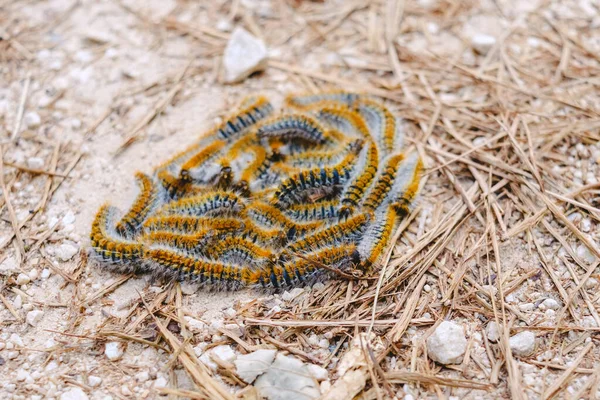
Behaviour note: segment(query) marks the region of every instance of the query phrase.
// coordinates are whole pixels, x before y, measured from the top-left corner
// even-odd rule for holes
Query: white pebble
[[[50,275],[50,270],[46,268],[47,269],[43,269],[40,276],[43,279],[47,279]]]
[[[149,372],[147,371],[142,371],[138,373],[135,376],[136,381],[140,382],[141,383],[148,381],[150,378]]]
[[[13,301],[13,307],[17,310],[21,309],[22,305],[22,299],[21,295],[17,295]]]
[[[39,277],[39,273],[37,269],[33,268],[33,269],[29,271],[28,275],[31,281],[34,281]]]
[[[239,27],[233,31],[225,49],[223,60],[224,72],[224,79],[226,83],[235,83],[243,80],[254,72],[262,70],[267,66],[267,49],[263,41],[258,39],[244,29]]]
[[[496,38],[490,35],[484,34],[479,33],[474,35],[471,39],[471,44],[473,48],[477,53],[485,55],[489,52],[496,42]]]
[[[251,384],[256,378],[267,370],[273,362],[277,351],[269,349],[261,349],[245,355],[238,356],[234,363],[236,367],[237,373],[240,377],[243,380],[247,383]]]
[[[461,363],[464,354],[466,350],[467,342],[463,330],[461,326],[449,321],[443,321],[436,329],[433,333],[427,340],[427,344],[428,354],[431,359],[442,364],[457,364]]]
[[[33,310],[29,312],[28,312],[26,317],[26,321],[29,325],[33,326],[37,326],[44,314],[44,311],[40,310]]]
[[[104,352],[107,358],[112,361],[119,359],[123,354],[123,348],[120,342],[108,342],[105,346],[105,352]]]
[[[88,382],[89,386],[94,387],[96,387],[100,385],[103,379],[97,376],[91,375],[88,378]]]
[[[529,355],[534,352],[535,346],[535,333],[528,331],[522,331],[513,336],[509,340],[509,345],[513,353],[518,356],[525,356]]]
[[[560,304],[555,300],[551,298],[547,298],[540,304],[543,305],[545,309],[557,310],[560,308]]]
[[[499,340],[500,336],[500,331],[498,325],[495,321],[490,321],[492,322],[489,322],[486,328],[486,331],[487,339],[492,342],[496,342]]]
[[[39,157],[32,157],[27,160],[27,164],[29,168],[34,169],[38,169],[38,170],[43,168],[45,164],[43,159]]]
[[[588,247],[582,244],[580,244],[577,248],[577,255],[590,265],[596,261],[596,256],[592,253]]]
[[[10,336],[9,340],[12,344],[19,347],[23,347],[25,346],[23,341],[21,337],[18,334],[14,333]]]
[[[324,368],[320,366],[313,364],[307,364],[307,369],[310,375],[319,382],[328,379],[328,371]]]
[[[21,273],[17,276],[17,277],[16,281],[18,285],[24,285],[29,283],[30,281],[30,279],[28,275]]]
[[[78,248],[73,244],[69,243],[63,243],[55,250],[55,254],[58,259],[62,261],[67,261],[71,259],[78,252]]]
[[[60,399],[61,400],[88,400],[89,398],[87,395],[81,388],[77,387],[72,387],[66,391],[61,394]]]
[[[30,376],[29,372],[28,372],[22,368],[17,371],[16,380],[20,382],[22,382],[29,378]]]
[[[291,292],[285,291],[282,296],[282,300],[287,301],[287,302],[291,301],[303,293],[304,293],[304,289],[300,288],[295,288],[290,291]]]
[[[189,282],[183,282],[179,285],[181,285],[181,290],[183,294],[189,295],[193,294],[197,292],[199,288],[199,286],[200,285]]]
[[[26,126],[29,128],[33,128],[38,127],[41,123],[41,118],[37,112],[31,111],[32,112],[27,112],[24,117],[24,121]]]

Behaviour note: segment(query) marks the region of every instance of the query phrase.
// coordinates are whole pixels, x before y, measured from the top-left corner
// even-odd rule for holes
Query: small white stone
[[[69,243],[63,243],[55,250],[55,254],[58,259],[62,261],[67,261],[73,258],[74,255],[78,252],[78,248],[73,244]]]
[[[93,387],[97,387],[101,384],[102,380],[103,379],[97,376],[91,375],[88,378],[88,382],[89,386]]]
[[[551,298],[546,298],[540,305],[540,306],[543,305],[545,309],[557,310],[560,308],[560,304],[555,300]]]
[[[263,41],[258,39],[241,27],[237,27],[233,32],[227,44],[223,58],[224,74],[224,79],[226,83],[235,83],[243,80],[254,72],[262,70],[267,66],[267,49]]]
[[[74,223],[76,219],[75,215],[73,211],[69,210],[70,211],[66,212],[61,221],[62,221],[63,226],[65,226],[70,225]]]
[[[197,292],[199,288],[199,286],[200,285],[185,281],[187,282],[181,282],[181,290],[183,294],[189,295],[193,294]]]
[[[11,360],[15,359],[19,356],[19,352],[17,351],[9,351],[7,354],[7,359]]]
[[[324,368],[320,366],[313,364],[307,364],[307,369],[310,375],[315,379],[320,382],[328,379],[328,371]]]
[[[43,279],[47,279],[50,275],[50,270],[46,268],[47,269],[43,269],[40,276]]]
[[[150,378],[149,372],[147,371],[142,371],[138,373],[135,376],[136,381],[140,382],[141,383],[148,381]]]
[[[282,296],[282,300],[286,301],[288,302],[293,300],[304,292],[304,289],[300,288],[295,288],[290,291],[291,292],[285,291]]]
[[[120,342],[108,342],[105,346],[105,354],[108,359],[112,361],[119,359],[123,354],[123,348]]]
[[[534,352],[535,346],[535,333],[528,331],[522,331],[513,336],[509,340],[509,345],[513,353],[518,356],[525,356],[529,355]]]
[[[155,388],[165,388],[168,382],[166,378],[162,376],[157,376],[159,377],[155,380],[154,385]]]
[[[45,313],[41,310],[32,310],[27,313],[26,317],[26,321],[29,325],[33,326],[37,326],[37,325],[42,318],[44,314]]]
[[[29,311],[33,310],[34,307],[33,304],[29,303],[27,303],[22,306],[24,307],[22,307],[25,312],[29,312]]]
[[[581,244],[577,247],[577,256],[578,256],[582,259],[589,264],[591,264],[595,262],[596,261],[596,257],[585,245]]]
[[[21,309],[22,305],[23,304],[21,295],[17,295],[13,301],[13,307],[17,310]]]
[[[467,342],[463,330],[461,326],[449,321],[443,321],[436,329],[433,333],[427,340],[427,344],[428,354],[431,359],[442,364],[457,364],[461,363],[464,354],[466,350]]]
[[[66,391],[61,394],[60,399],[61,400],[88,400],[89,398],[88,396],[81,388],[77,387],[72,387]]]
[[[10,335],[9,342],[13,344],[14,346],[23,347],[25,346],[23,341],[21,337],[18,334],[14,333]]]
[[[121,388],[121,393],[126,396],[132,396],[133,394],[127,385],[123,385]]]
[[[7,273],[10,273],[15,271],[18,269],[18,265],[15,257],[7,257],[0,265],[0,271]]]
[[[490,321],[492,322],[489,322],[486,328],[486,334],[489,341],[493,342],[497,342],[500,338],[500,334],[498,324],[494,321]]]
[[[17,277],[16,281],[18,285],[24,285],[29,283],[30,281],[30,280],[29,276],[23,273],[20,273]]]
[[[518,306],[521,311],[526,312],[531,312],[534,308],[535,307],[533,303],[523,303]]]
[[[38,157],[32,157],[27,160],[27,164],[29,168],[34,169],[40,170],[41,169],[44,167],[44,161],[42,158]]]
[[[231,346],[227,345],[219,345],[210,350],[211,356],[212,358],[217,357],[221,360],[227,362],[232,362],[236,359],[236,355]]]
[[[20,382],[22,382],[26,380],[30,376],[29,372],[28,372],[22,368],[20,368],[17,372],[16,376],[16,380]]]
[[[234,363],[235,364],[238,376],[247,383],[251,384],[256,378],[267,370],[273,362],[277,351],[269,349],[261,349],[245,355],[238,356]]]
[[[203,322],[190,317],[184,317],[184,318],[191,332],[195,333],[199,333],[203,332],[208,329],[208,325],[207,324]]]
[[[488,53],[490,49],[494,46],[496,42],[496,38],[493,36],[479,33],[474,35],[471,39],[471,44],[474,50],[478,53],[484,55]]]
[[[29,128],[33,128],[38,127],[41,123],[41,118],[37,112],[31,111],[32,112],[27,112],[24,117],[24,121],[26,126]]]
[[[39,273],[37,269],[35,268],[33,268],[33,269],[29,271],[28,275],[31,281],[35,281],[39,276]]]

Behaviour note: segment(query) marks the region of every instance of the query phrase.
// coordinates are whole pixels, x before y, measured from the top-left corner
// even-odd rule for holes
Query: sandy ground
[[[563,195],[596,182],[600,171],[598,74],[600,47],[600,6],[592,1],[418,1],[328,2],[257,0],[203,2],[169,1],[0,1],[0,123],[6,191],[1,201],[0,240],[0,399],[61,399],[158,398],[166,389],[196,390],[198,386],[171,347],[160,341],[139,295],[149,304],[158,298],[163,320],[205,325],[193,329],[177,326],[172,331],[191,342],[196,357],[215,345],[232,346],[237,353],[250,352],[218,329],[227,326],[249,343],[285,350],[284,341],[301,360],[324,365],[330,375],[319,386],[324,395],[339,378],[338,361],[348,347],[345,337],[367,330],[368,323],[348,328],[300,329],[294,327],[239,329],[245,318],[369,320],[372,311],[358,300],[370,290],[365,285],[331,284],[305,289],[297,299],[250,290],[231,293],[200,291],[184,285],[182,292],[144,277],[125,278],[86,264],[90,223],[99,206],[108,201],[124,210],[135,195],[133,172],[147,171],[184,147],[231,110],[244,95],[261,92],[279,101],[290,90],[352,85],[385,96],[411,124],[407,132],[433,172],[426,180],[417,215],[396,249],[391,264],[407,254],[411,257],[387,272],[391,281],[400,275],[398,292],[388,289],[377,310],[378,320],[402,319],[404,308],[414,312],[402,340],[393,345],[384,341],[390,326],[376,324],[373,348],[389,350],[380,361],[385,373],[359,389],[361,398],[507,398],[519,393],[530,398],[589,398],[599,394],[598,303],[597,259],[581,238],[600,248],[597,191],[533,222],[519,234],[499,243],[499,256],[490,260],[502,270],[505,298],[497,298],[503,313],[491,299],[486,270],[495,242],[476,242],[495,213],[473,216],[427,269],[417,271],[424,253],[411,253],[424,239],[433,248],[440,244],[427,236],[462,200],[482,208],[479,189],[469,192],[473,179],[464,165],[449,171],[435,168],[451,158],[431,148],[462,154],[461,144],[477,145],[501,130],[489,122],[518,112],[530,119],[534,144],[559,140],[546,150],[553,155],[533,157],[551,189]],[[274,63],[236,86],[220,82],[221,56],[230,31],[239,25],[265,40]],[[515,168],[498,167],[511,183],[496,192],[503,221],[510,231],[545,205],[533,195],[522,196],[512,173],[537,182],[526,163],[515,158],[508,141],[488,149]],[[467,336],[469,357],[461,364],[444,366],[428,359],[424,342],[444,318],[460,324]],[[511,330],[505,338],[529,329],[537,335],[534,354],[508,356],[504,339],[490,344],[485,329],[494,314],[480,302],[482,297]],[[486,384],[486,388],[393,377],[394,369]],[[452,62],[502,82],[509,81],[512,89],[467,76],[449,78]],[[410,309],[412,291],[419,282],[402,280],[403,267],[427,277]],[[213,375],[235,394],[243,387],[224,375],[228,368],[221,366]],[[163,349],[109,333],[118,331],[159,343]],[[449,123],[458,112],[472,129],[460,124],[458,140]],[[106,355],[106,344],[116,342],[124,355],[112,359]],[[573,235],[559,215],[565,215],[584,236]],[[370,360],[355,368],[371,381]],[[402,52],[394,57],[385,38],[389,34]],[[452,273],[465,265],[474,283]],[[578,102],[581,109],[551,99],[561,96]],[[462,262],[473,246],[483,246],[474,257]],[[553,334],[557,320],[569,329]],[[20,237],[14,238],[14,222],[21,226]],[[497,49],[512,31],[519,34]],[[266,342],[261,334],[276,338],[280,343]],[[518,142],[528,146],[527,136],[519,134]],[[527,56],[533,51],[545,51],[541,57]],[[557,235],[539,222],[544,219]],[[336,311],[323,311],[330,302]],[[563,308],[569,295],[573,304]],[[457,290],[450,301],[447,291]]]

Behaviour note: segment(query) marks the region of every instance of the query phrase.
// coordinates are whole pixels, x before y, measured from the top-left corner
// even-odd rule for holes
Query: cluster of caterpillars
[[[139,194],[127,213],[121,216],[117,209],[107,204],[100,208],[92,225],[91,240],[93,252],[103,265],[121,272],[149,273],[166,278],[216,284],[226,288],[253,285],[284,287],[305,283],[329,269],[366,272],[381,260],[399,223],[406,214],[418,191],[422,164],[416,153],[406,154],[403,150],[403,122],[381,103],[366,96],[344,92],[329,93],[287,96],[284,109],[278,113],[264,96],[251,97],[243,101],[238,111],[201,137],[195,144],[154,170],[152,175],[137,173]]]

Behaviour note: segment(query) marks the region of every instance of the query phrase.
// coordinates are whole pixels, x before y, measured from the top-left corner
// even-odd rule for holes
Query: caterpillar
[[[91,246],[95,254],[101,258],[102,260],[111,264],[124,263],[124,269],[127,270],[128,263],[137,261],[141,256],[143,252],[143,245],[136,241],[132,241],[121,238],[113,227],[113,221],[118,210],[114,207],[104,204],[97,213],[92,224],[90,237],[91,241]]]
[[[286,97],[285,102],[287,105],[295,108],[304,110],[309,109],[316,109],[321,108],[325,105],[334,105],[338,104],[353,107],[360,97],[358,94],[341,91],[331,91],[317,94],[312,94],[290,95]]]
[[[400,153],[401,154],[396,154],[387,158],[383,167],[380,171],[375,184],[368,194],[362,205],[367,209],[374,210],[383,202],[394,183],[398,170],[399,165],[405,158],[404,154]]]
[[[159,191],[155,183],[152,178],[142,173],[136,173],[136,178],[139,188],[139,194],[128,212],[123,216],[116,226],[116,230],[119,235],[127,237],[131,237],[139,230],[140,226],[144,221],[152,212],[158,201]]]
[[[161,213],[167,215],[174,214],[178,214],[196,216],[202,216],[210,213],[213,215],[227,213],[239,213],[243,211],[245,207],[243,199],[235,193],[221,190],[210,191],[201,195],[182,199],[172,202],[166,205],[161,209]]]
[[[101,206],[92,223],[90,238],[93,259],[117,272],[149,273],[158,278],[185,280],[227,289],[249,286],[280,288],[310,283],[335,271],[369,273],[378,263],[389,246],[398,222],[409,213],[419,189],[423,165],[418,155],[402,153],[403,127],[399,118],[382,103],[363,95],[340,91],[326,93],[291,95],[286,98],[284,109],[276,114],[269,100],[262,96],[252,96],[242,101],[239,109],[205,132],[189,147],[155,168],[151,174],[136,173],[139,192],[130,207],[119,220],[119,210],[107,204]]]
[[[354,175],[353,179],[349,180],[344,187],[341,200],[340,216],[344,218],[353,213],[355,208],[362,200],[365,193],[370,187],[377,173],[379,159],[378,150],[374,142],[371,141],[360,158],[360,162],[357,167],[358,173]]]
[[[402,148],[403,142],[403,135],[401,121],[398,117],[394,115],[383,105],[371,99],[361,99],[358,104],[358,112],[364,119],[373,135],[377,140],[381,154],[385,156],[397,150]]]
[[[310,142],[320,144],[325,142],[325,136],[324,129],[319,122],[309,116],[294,114],[286,114],[264,122],[257,128],[257,136],[260,138],[277,138],[283,140],[301,139]]]

